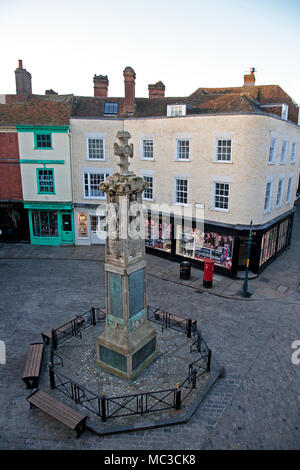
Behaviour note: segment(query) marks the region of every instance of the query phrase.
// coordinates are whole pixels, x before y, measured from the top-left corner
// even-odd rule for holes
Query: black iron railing
[[[211,357],[211,351],[197,328],[196,321],[168,313],[154,307],[148,307],[148,314],[149,320],[161,324],[163,328],[172,328],[186,333],[191,339],[190,353],[198,352],[198,357],[188,365],[188,375],[181,383],[177,383],[176,387],[164,390],[158,390],[109,398],[104,395],[98,395],[57,371],[56,366],[59,365],[63,366],[63,359],[54,351],[53,340],[59,342],[59,336],[52,335],[49,371],[50,385],[52,389],[56,389],[100,418],[104,422],[109,419],[153,412],[159,412],[169,409],[180,409],[182,404],[196,386],[198,377],[210,371]],[[80,329],[80,333],[89,326],[105,321],[105,309],[92,307],[89,311],[75,318],[83,318],[86,323],[85,327]],[[74,335],[78,334],[77,326],[72,330]]]

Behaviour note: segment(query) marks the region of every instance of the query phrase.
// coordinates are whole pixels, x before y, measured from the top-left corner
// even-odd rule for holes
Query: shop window
[[[278,226],[276,226],[264,234],[263,234],[262,238],[261,247],[260,262],[260,266],[270,259],[275,253],[276,249],[276,243],[278,228]]]
[[[88,237],[87,217],[87,213],[85,212],[80,212],[78,215],[78,233],[79,237]]]
[[[289,220],[287,219],[279,225],[278,243],[277,247],[277,251],[279,251],[287,245],[287,239],[289,223]]]
[[[33,236],[40,237],[58,237],[58,225],[57,212],[53,211],[32,211],[32,222]]]
[[[145,219],[145,242],[146,246],[171,253],[172,233],[172,227],[171,223],[163,220],[163,217],[159,217],[158,215],[152,215],[151,219],[147,217]]]
[[[176,234],[176,254],[195,259],[201,259],[206,258],[213,259],[217,265],[219,265],[227,269],[231,269],[232,265],[232,256],[234,240],[232,236],[209,231],[203,232],[190,226],[184,227],[180,225],[177,225]]]
[[[37,174],[38,192],[39,194],[50,193],[54,194],[55,193],[54,186],[54,170],[52,169],[47,169],[43,168],[45,169],[37,169]]]

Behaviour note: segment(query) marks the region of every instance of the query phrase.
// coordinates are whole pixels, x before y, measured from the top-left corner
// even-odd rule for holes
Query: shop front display
[[[145,243],[148,247],[167,252],[171,254],[172,242],[172,227],[171,223],[165,222],[162,217],[156,215],[151,218],[145,217]]]
[[[100,206],[96,205],[87,205],[83,206],[79,205],[75,205],[75,225],[76,245],[105,244],[106,240],[106,207],[103,205]]]
[[[232,265],[232,257],[234,238],[235,237],[215,232],[209,231],[204,232],[198,229],[190,227],[182,227],[181,225],[177,225],[176,232],[176,254],[187,257],[200,260],[205,258],[214,260],[216,264],[226,269],[231,269]]]
[[[74,244],[73,216],[71,204],[55,203],[48,204],[38,203],[25,203],[24,205],[28,210],[28,214],[30,234],[30,239],[32,244],[49,245]]]

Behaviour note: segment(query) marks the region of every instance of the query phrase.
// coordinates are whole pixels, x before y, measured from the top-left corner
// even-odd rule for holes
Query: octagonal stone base
[[[107,326],[102,334],[96,339],[97,357],[96,364],[107,371],[113,374],[126,379],[131,380],[145,368],[149,364],[154,360],[157,355],[157,333],[155,329],[148,320],[132,331],[125,331],[118,328],[114,328]]]

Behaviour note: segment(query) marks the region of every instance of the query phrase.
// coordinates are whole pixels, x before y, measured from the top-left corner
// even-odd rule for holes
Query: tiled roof
[[[135,98],[135,111],[133,117],[141,118],[146,117],[158,117],[167,116],[167,106],[173,104],[185,104],[190,105],[187,110],[187,114],[250,113],[268,113],[281,116],[281,106],[265,107],[261,105],[268,104],[277,104],[285,103],[289,105],[288,120],[298,123],[298,108],[290,97],[278,85],[266,85],[264,86],[249,86],[226,88],[199,88],[188,97]],[[119,117],[124,117],[124,97],[87,97],[68,95],[32,95],[24,102],[18,102],[15,95],[6,95],[6,104],[0,104],[0,125],[68,125],[70,117],[88,118]],[[118,116],[104,114],[104,102],[118,103]]]
[[[292,99],[277,85],[267,85],[263,86],[249,86],[226,88],[200,88],[187,97],[143,98],[135,98],[135,112],[133,117],[158,117],[167,115],[167,106],[171,104],[187,104],[192,107],[188,110],[188,114],[234,113],[252,112],[259,113],[269,113],[281,116],[281,108],[262,108],[260,105],[264,104],[285,103],[289,105],[289,120],[297,122],[297,115],[298,111]],[[124,98],[108,97],[74,97],[72,112],[72,117],[92,117],[97,118],[104,117],[104,102],[119,102],[119,117],[124,117]]]
[[[26,101],[22,102],[16,100],[16,95],[6,95],[6,104],[0,104],[0,125],[5,125],[9,124],[18,125],[68,125],[72,106],[72,95],[63,96],[51,95],[30,95]]]

